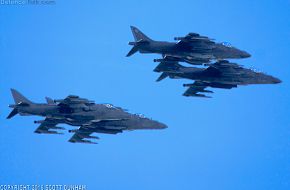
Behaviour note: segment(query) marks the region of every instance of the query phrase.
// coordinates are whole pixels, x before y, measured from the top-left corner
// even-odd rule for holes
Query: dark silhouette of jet
[[[189,87],[187,91],[183,94],[184,96],[203,97],[210,97],[200,93],[213,93],[212,91],[204,89],[208,87],[229,89],[237,87],[238,85],[261,84],[274,84],[281,83],[281,80],[272,76],[259,72],[254,71],[250,69],[244,68],[237,64],[224,60],[217,62],[213,64],[209,64],[208,68],[204,68],[186,67],[181,65],[177,62],[165,62],[161,63],[155,68],[154,72],[162,72],[161,76],[156,81],[160,81],[167,77],[174,79],[183,78],[188,79],[195,80],[195,82],[191,84],[184,84],[184,86]]]
[[[116,107],[110,104],[95,104],[94,102],[87,99],[72,95],[70,95],[64,99],[57,100],[53,100],[50,98],[46,98],[47,103],[33,103],[17,91],[15,89],[11,89],[15,104],[8,106],[14,110],[8,115],[7,120],[19,113],[21,116],[34,115],[45,117],[45,119],[43,120],[33,122],[41,124],[35,131],[35,133],[44,134],[63,134],[56,130],[64,130],[65,128],[57,126],[59,124],[66,124],[80,128],[68,131],[74,134],[68,142],[79,143],[89,143],[94,144],[96,143],[85,139],[100,139],[95,136],[91,136],[92,133],[97,133],[114,134],[121,133],[126,130],[153,129],[163,129],[168,127],[166,125],[145,117],[141,114],[132,114],[119,107]]]
[[[211,39],[205,36],[202,36],[196,33],[190,33],[183,37],[175,37],[174,39],[179,41],[175,42],[155,41],[148,37],[137,28],[131,25],[131,29],[135,40],[134,42],[129,42],[129,45],[132,45],[133,47],[126,56],[130,56],[138,51],[141,53],[154,53],[161,54],[163,58],[161,59],[154,59],[155,62],[177,61],[182,62],[186,62],[190,64],[196,65],[200,65],[208,63],[212,60],[232,59],[233,58],[237,59],[250,57],[251,55],[245,51],[240,50],[232,46],[227,43],[216,43]]]

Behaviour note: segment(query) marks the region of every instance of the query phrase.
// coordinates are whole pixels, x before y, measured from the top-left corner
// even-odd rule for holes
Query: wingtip
[[[13,88],[10,88],[10,90],[13,94],[13,92],[17,92],[17,90]]]
[[[76,141],[71,139],[69,139],[68,142],[72,143],[76,143]]]

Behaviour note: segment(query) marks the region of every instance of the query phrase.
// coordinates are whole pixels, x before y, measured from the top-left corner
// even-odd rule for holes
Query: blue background
[[[117,189],[187,189],[210,190],[214,189],[233,190],[290,190],[290,124],[289,120],[290,106],[290,79],[289,75],[290,63],[289,45],[290,41],[290,4],[289,0],[263,1],[242,0],[232,1],[223,0],[215,1],[204,0],[196,1],[185,0],[171,1],[65,1],[57,0],[55,5],[47,6],[40,5],[0,6],[0,54],[1,60],[0,91],[1,121],[0,132],[0,184],[85,184],[90,189],[110,190]],[[180,95],[186,90],[182,85],[186,80],[165,80],[159,83],[154,82],[158,75],[152,71],[156,64],[151,60],[160,56],[136,54],[129,58],[124,57],[130,49],[126,42],[133,40],[129,25],[135,25],[152,39],[172,41],[174,36],[183,36],[189,32],[195,32],[212,37],[220,41],[226,41],[252,54],[251,58],[233,61],[248,67],[254,67],[281,79],[283,83],[276,85],[259,85],[245,86],[230,90],[222,90],[216,89],[212,99],[187,98]],[[39,135],[33,133],[37,125],[32,123],[40,117],[16,117],[11,120],[5,119],[11,110],[7,108],[8,103],[14,103],[10,93],[10,87],[16,88],[34,102],[44,102],[44,97],[63,98],[69,94],[74,94],[94,100],[99,103],[109,103],[129,109],[132,113],[141,113],[165,123],[170,127],[166,130],[154,131],[134,131],[116,135],[99,135],[101,139],[98,145],[73,144],[66,142],[72,134],[67,134],[63,136]]]

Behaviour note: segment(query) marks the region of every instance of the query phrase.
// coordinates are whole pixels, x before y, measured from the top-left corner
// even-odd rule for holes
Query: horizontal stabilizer
[[[183,68],[183,66],[177,63],[179,62],[175,61],[169,61],[162,59],[160,62],[159,66],[158,64],[157,66],[154,70],[154,72],[164,72],[179,73],[179,69],[182,68]],[[157,62],[156,59],[153,61]]]
[[[156,81],[158,82],[166,78],[167,76],[168,78],[168,74],[164,72],[165,73],[162,73]]]
[[[133,47],[128,53],[126,56],[128,57],[134,54],[138,51],[138,47],[137,46],[133,46]]]
[[[9,119],[13,117],[18,114],[18,111],[15,107],[7,117],[7,119]]]

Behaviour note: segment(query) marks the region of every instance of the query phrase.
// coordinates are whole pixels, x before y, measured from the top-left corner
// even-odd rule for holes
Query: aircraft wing
[[[199,51],[197,50],[207,51],[211,50],[214,44],[215,44],[214,39],[211,39],[205,36],[202,36],[196,33],[190,33],[183,37],[177,37],[173,38],[176,40],[180,40],[176,44],[182,47],[191,47],[193,51],[194,50]]]
[[[78,96],[72,95],[67,96],[65,99],[54,100],[54,102],[58,102],[60,104],[72,105],[73,104],[86,104],[84,105],[94,104],[94,101],[89,100],[85,98],[81,98]]]
[[[157,60],[156,58],[155,61],[155,62],[159,62],[160,62],[155,68],[153,71],[156,72],[170,72],[174,70],[175,71],[177,71],[178,70],[180,66],[179,64],[179,60],[177,58],[173,57],[172,57],[167,56],[162,59],[158,59],[158,60],[158,61],[156,61]]]
[[[100,120],[92,121],[90,125],[85,125],[76,130],[70,130],[69,132],[75,133],[71,138],[69,141],[69,142],[76,143],[82,143],[93,144],[97,144],[97,143],[85,139],[99,139],[99,137],[93,136],[91,136],[92,133],[96,133],[113,134],[122,133],[124,129],[127,129],[118,122],[128,120],[126,119],[108,119],[106,120]]]
[[[226,60],[219,60],[221,61],[217,61],[216,63],[211,64],[207,64],[207,66],[213,67],[217,69],[233,68],[242,68],[242,65],[239,65],[235,63],[232,63]]]
[[[98,137],[92,136],[90,135],[94,132],[90,130],[85,127],[80,127],[78,130],[74,131],[75,133],[69,140],[69,142],[76,143],[81,143],[94,144],[98,144],[89,140],[85,140],[85,138],[90,138],[99,139]]]
[[[216,88],[229,89],[236,88],[237,86],[236,84],[232,84],[220,83],[204,81],[196,81],[192,84],[185,84],[182,86],[189,87],[185,92],[183,95],[186,96],[200,97],[211,98],[210,96],[206,96],[205,94],[201,94],[201,92],[204,93],[213,93],[212,91],[204,89],[208,87]]]
[[[61,129],[59,130],[64,130],[64,128],[62,127],[55,126],[59,123],[58,120],[50,118],[46,118],[45,120],[41,121],[37,121],[34,123],[41,123],[40,126],[33,132],[40,134],[64,134],[54,130]]]
[[[158,62],[163,63],[161,62],[171,63],[186,62],[192,65],[201,65],[209,63],[211,60],[211,58],[209,57],[203,57],[202,55],[198,54],[189,56],[179,55],[164,54],[162,59],[154,59],[154,62]],[[153,71],[158,72],[157,70],[155,71],[155,70]]]
[[[205,64],[209,67],[205,70],[205,72],[213,74],[219,74],[225,76],[231,76],[233,74],[239,74],[244,68],[242,66],[235,63],[230,63],[229,61],[225,60],[221,60],[217,62],[212,64]]]
[[[199,97],[208,98],[212,98],[209,96],[204,95],[206,94],[201,94],[201,92],[208,93],[213,93],[212,91],[206,90],[204,89],[208,87],[209,86],[205,83],[196,81],[192,84],[184,84],[184,86],[188,86],[189,88],[185,91],[183,95],[186,96]]]
[[[93,103],[95,102],[90,100],[83,98],[78,97],[80,96],[70,95],[63,99],[58,99],[53,101],[60,107],[60,112],[65,113],[72,113],[77,109],[82,108],[83,111],[89,111],[89,105],[95,104]]]

